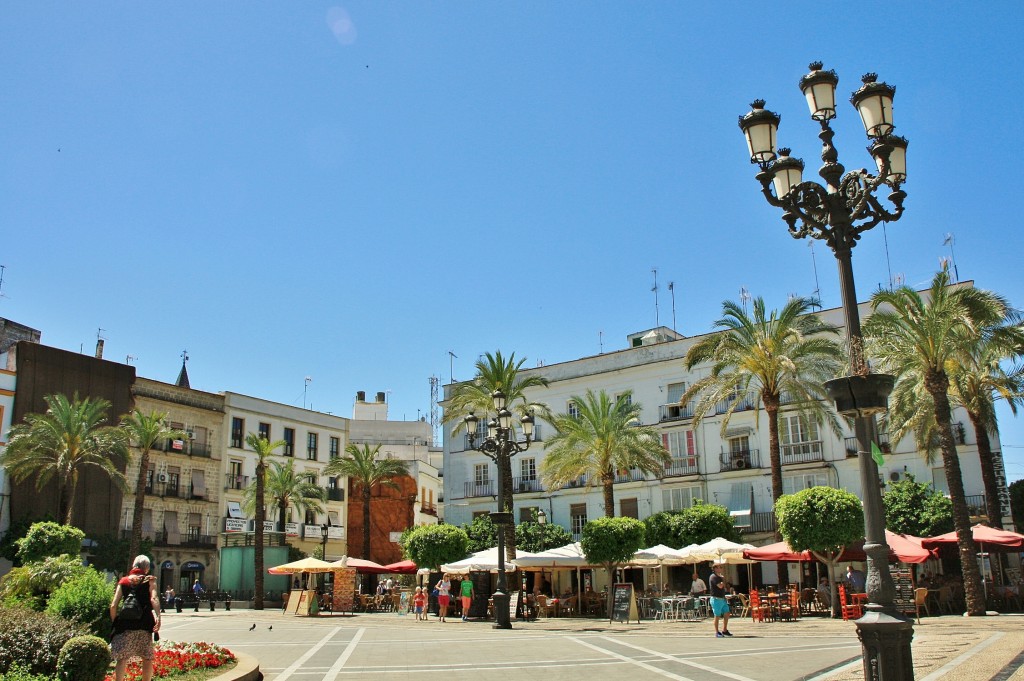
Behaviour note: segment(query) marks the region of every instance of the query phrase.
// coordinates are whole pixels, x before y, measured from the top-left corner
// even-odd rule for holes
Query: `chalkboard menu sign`
[[[912,570],[909,566],[899,565],[890,565],[890,570],[895,586],[896,591],[894,601],[894,605],[896,609],[902,612],[914,612],[916,611]]]
[[[509,613],[510,619],[515,619],[517,616],[517,611],[519,603],[520,595],[521,591],[515,591],[510,594],[509,607]]]
[[[612,620],[627,623],[634,618],[639,622],[638,612],[632,583],[614,584],[613,591]]]

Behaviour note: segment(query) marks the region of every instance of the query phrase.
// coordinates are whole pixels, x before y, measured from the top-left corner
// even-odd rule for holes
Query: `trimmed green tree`
[[[817,559],[829,565],[829,578],[834,618],[836,613],[837,591],[834,576],[836,564],[845,546],[856,541],[864,536],[864,522],[863,509],[859,498],[845,490],[819,486],[806,489],[791,495],[784,495],[775,501],[775,511],[780,533],[791,548],[797,551],[809,550]]]
[[[436,525],[425,525],[414,528],[406,537],[403,549],[405,557],[415,562],[418,567],[427,567],[433,569],[439,569],[441,565],[459,560],[466,556],[469,540],[465,531],[453,525],[443,524]]]
[[[467,550],[471,553],[476,553],[497,546],[497,528],[491,520],[488,514],[482,514],[473,518],[472,522],[461,527],[466,533],[469,540]]]
[[[735,528],[734,520],[725,507],[712,504],[695,503],[692,507],[680,510],[663,511],[650,516],[643,521],[646,529],[648,545],[661,544],[675,548],[682,548],[691,544],[701,544],[717,537],[722,537],[731,541],[740,542],[742,538],[740,532]]]
[[[608,573],[610,580],[614,580],[615,570],[630,559],[637,551],[644,547],[646,535],[643,522],[630,517],[602,517],[589,522],[584,526],[580,542],[582,550],[589,563],[602,565]],[[609,588],[607,606],[611,623],[613,598],[613,589]]]
[[[531,521],[516,524],[515,530],[517,546],[526,552],[539,552],[567,545],[573,542],[572,535],[563,527],[556,524],[542,524]]]
[[[64,555],[79,556],[82,542],[86,534],[78,528],[49,521],[45,521],[32,524],[25,537],[18,541],[18,558],[23,564],[40,561],[48,557]]]
[[[911,474],[905,479],[889,485],[883,497],[885,516],[885,525],[890,531],[924,537],[947,533],[954,530],[952,504],[951,500],[928,484],[917,482]]]
[[[102,681],[106,676],[111,660],[110,650],[105,640],[96,636],[87,635],[75,637],[67,641],[61,649],[57,659],[56,670],[58,681]]]

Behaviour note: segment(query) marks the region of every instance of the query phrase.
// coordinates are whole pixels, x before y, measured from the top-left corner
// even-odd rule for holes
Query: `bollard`
[[[225,600],[224,604],[226,612],[231,610],[231,600],[229,599]]]
[[[174,603],[177,614],[182,612],[182,600],[179,596],[177,599],[176,597]]]
[[[211,612],[215,612],[215,602],[212,598],[209,602],[209,607]]]

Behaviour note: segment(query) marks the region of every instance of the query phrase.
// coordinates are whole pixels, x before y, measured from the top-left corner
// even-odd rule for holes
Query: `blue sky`
[[[686,335],[705,333],[743,286],[777,308],[792,294],[820,293],[826,307],[839,306],[838,282],[832,253],[816,242],[817,283],[808,242],[792,240],[779,216],[761,197],[736,120],[758,96],[783,117],[779,138],[815,172],[821,148],[797,83],[815,58],[840,74],[836,145],[847,168],[871,166],[862,127],[847,99],[867,70],[896,86],[896,130],[910,139],[907,213],[901,221],[865,234],[853,257],[862,300],[894,274],[923,287],[950,250],[943,238],[952,231],[958,275],[1024,306],[1016,207],[998,195],[1018,174],[1016,147],[1024,69],[1018,44],[1024,4],[886,3],[801,3],[448,2],[76,3],[6,3],[0,13],[0,263],[6,266],[0,315],[40,329],[48,345],[90,352],[102,327],[108,359],[131,357],[143,376],[173,382],[185,347],[194,388],[230,390],[301,406],[306,376],[308,405],[348,416],[356,390],[389,391],[392,417],[412,419],[429,411],[429,377],[454,378],[469,378],[477,355],[496,348],[550,364],[623,347],[626,334],[656,325],[652,268],[658,268],[660,324],[673,325],[668,282],[674,282],[676,328]],[[1004,414],[1001,426],[1010,479],[1024,478],[1024,424]]]

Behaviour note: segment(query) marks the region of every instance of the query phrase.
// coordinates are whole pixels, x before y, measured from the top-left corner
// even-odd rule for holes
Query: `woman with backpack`
[[[140,658],[142,662],[143,681],[151,681],[153,674],[153,637],[160,628],[160,604],[155,578],[149,574],[150,561],[144,554],[135,558],[130,573],[118,582],[110,608],[110,615],[113,622],[113,636],[111,642],[111,654],[116,662],[115,681],[124,681],[127,663],[134,658]]]

